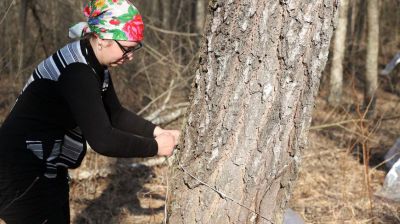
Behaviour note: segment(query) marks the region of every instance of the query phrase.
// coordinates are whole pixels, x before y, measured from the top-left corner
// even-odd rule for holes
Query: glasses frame
[[[133,47],[128,47],[128,49],[126,49],[126,47],[122,45],[116,40],[114,40],[117,44],[123,53],[123,57],[125,57],[130,53],[132,53],[142,48],[143,47],[143,43],[142,42],[138,42],[138,45],[137,45]]]

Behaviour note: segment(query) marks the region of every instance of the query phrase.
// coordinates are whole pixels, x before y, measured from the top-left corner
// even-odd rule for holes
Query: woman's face
[[[126,41],[104,40],[103,40],[105,44],[103,46],[101,63],[104,65],[114,67],[121,65],[127,61],[129,61],[133,59],[134,51],[138,50],[141,46],[141,44],[137,42]]]

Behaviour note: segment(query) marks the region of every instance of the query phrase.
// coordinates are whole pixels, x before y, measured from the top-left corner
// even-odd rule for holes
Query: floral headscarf
[[[84,15],[88,18],[88,22],[80,22],[69,29],[69,37],[74,38],[80,37],[87,33],[95,32],[101,39],[108,39],[140,42],[143,38],[144,26],[141,15],[134,5],[127,0],[90,0],[84,9]]]

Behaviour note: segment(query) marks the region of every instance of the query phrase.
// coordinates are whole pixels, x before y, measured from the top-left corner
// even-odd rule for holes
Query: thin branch
[[[158,96],[149,103],[142,109],[136,114],[140,115],[144,112],[153,104],[160,99],[165,95],[169,93],[169,91],[171,91],[180,86],[185,82],[186,82],[193,78],[193,75],[185,79],[168,89],[164,92]]]
[[[380,120],[384,121],[389,120],[393,120],[400,119],[400,116],[394,116],[390,117],[384,117]]]
[[[151,120],[153,123],[158,125],[161,124],[166,124],[171,122],[177,119],[182,116],[186,112],[186,108],[180,108],[182,109],[177,109],[177,110],[170,113],[164,116],[157,117]]]
[[[161,107],[152,113],[153,114],[148,115],[146,119],[151,120],[155,119],[162,111],[164,111],[170,99],[172,91],[171,87],[172,87],[174,83],[174,79],[172,80],[171,81],[169,87],[169,91],[167,96],[164,101],[164,102]]]
[[[147,24],[146,27],[150,27],[149,28],[154,30],[160,32],[167,34],[182,36],[193,37],[201,36],[200,34],[196,33],[189,33],[179,32],[175,31],[167,30],[160,28],[157,27],[149,24]]]
[[[12,0],[12,1],[6,11],[4,16],[3,17],[0,22],[0,26],[2,24],[6,17],[9,11],[13,4],[14,4],[15,0]]]
[[[349,119],[351,120],[338,121],[340,122],[326,124],[315,126],[310,127],[309,130],[315,130],[322,129],[326,128],[333,127],[349,123],[358,122],[362,121],[363,122],[368,122],[368,120],[364,119]]]
[[[372,168],[372,170],[375,170],[379,167],[385,164],[400,154],[400,152],[398,152],[392,155],[392,156],[387,159],[386,159],[377,165]]]
[[[379,143],[380,142],[375,140],[368,138],[370,137],[364,135],[350,129],[345,127],[342,125],[338,125],[338,127],[340,127],[346,131],[348,131],[348,132],[356,135],[362,138],[363,138],[364,141],[368,140],[375,143]]]
[[[168,60],[168,56],[165,56],[161,53],[155,49],[150,46],[151,45],[146,45],[145,49],[144,47],[143,49],[157,60],[163,65],[167,65],[161,61],[163,61],[165,59],[170,62],[173,66],[180,67],[180,68],[185,67],[181,65],[176,63],[173,61]]]

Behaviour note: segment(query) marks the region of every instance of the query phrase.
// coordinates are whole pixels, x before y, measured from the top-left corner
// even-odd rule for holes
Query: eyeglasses
[[[126,57],[127,54],[134,52],[142,48],[143,47],[143,43],[139,42],[138,45],[137,45],[133,47],[126,47],[122,45],[116,40],[114,40],[120,48],[123,53],[123,57]]]

